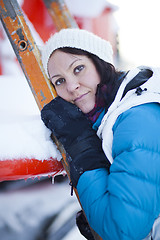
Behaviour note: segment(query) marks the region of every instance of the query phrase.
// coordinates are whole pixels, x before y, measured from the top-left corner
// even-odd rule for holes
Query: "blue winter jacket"
[[[129,240],[131,239],[140,240],[146,237],[151,230],[154,222],[160,213],[160,104],[156,103],[147,103],[132,108],[122,113],[117,119],[113,127],[113,141],[112,150],[113,162],[110,168],[110,173],[105,169],[98,169],[86,172],[81,175],[78,183],[77,188],[81,203],[85,212],[90,225],[102,238],[104,240]]]

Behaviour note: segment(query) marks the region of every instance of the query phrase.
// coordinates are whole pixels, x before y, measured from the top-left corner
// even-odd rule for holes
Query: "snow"
[[[71,197],[70,194],[70,189],[68,185],[68,181],[52,185],[48,180],[47,182],[35,184],[25,188],[14,190],[13,191],[12,186],[10,190],[1,190],[0,195],[0,229],[1,239],[10,240],[22,240],[28,240],[42,239],[43,234],[47,232],[48,237],[43,239],[52,240],[71,240],[69,239],[81,240],[85,239],[79,232],[76,226],[75,222],[75,218],[76,212],[80,210],[80,206],[75,196]],[[64,230],[65,227],[70,220],[72,217],[72,225]],[[48,229],[47,228],[49,221],[50,223]]]
[[[39,160],[47,159],[51,157],[61,159],[60,155],[54,144],[50,139],[51,132],[46,128],[41,120],[40,116],[40,112],[32,95],[31,91],[25,78],[22,74],[15,76],[0,76],[0,110],[1,114],[0,123],[0,160],[8,159],[27,158],[35,158]]]

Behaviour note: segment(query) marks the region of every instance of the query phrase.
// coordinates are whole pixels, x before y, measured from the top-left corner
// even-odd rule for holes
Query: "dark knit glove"
[[[96,134],[96,133],[92,128],[91,124],[89,121],[79,108],[75,105],[66,101],[59,97],[57,97],[54,99],[42,109],[41,113],[41,117],[46,126],[48,127],[62,144],[69,155],[71,157],[71,161],[69,162],[70,168],[70,175],[73,187],[76,187],[80,176],[86,171],[95,169],[100,168],[109,168],[110,165],[102,149],[101,145],[101,141]]]

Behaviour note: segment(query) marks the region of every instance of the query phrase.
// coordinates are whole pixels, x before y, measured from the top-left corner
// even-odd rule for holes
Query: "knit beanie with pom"
[[[53,52],[59,48],[68,47],[80,49],[86,51],[95,55],[106,62],[113,64],[113,52],[111,44],[107,41],[92,33],[82,29],[74,28],[66,28],[68,29],[63,29],[56,33],[52,36],[49,39],[41,50],[42,57],[42,61],[43,65],[48,77],[49,77],[48,72],[48,67],[47,69],[49,59]]]

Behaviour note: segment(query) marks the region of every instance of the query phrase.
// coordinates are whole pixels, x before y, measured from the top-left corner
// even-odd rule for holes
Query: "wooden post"
[[[78,26],[76,22],[72,16],[71,15],[64,1],[62,0],[43,0],[47,8],[49,13],[53,20],[53,22],[55,26],[58,31],[63,28],[77,28]]]

